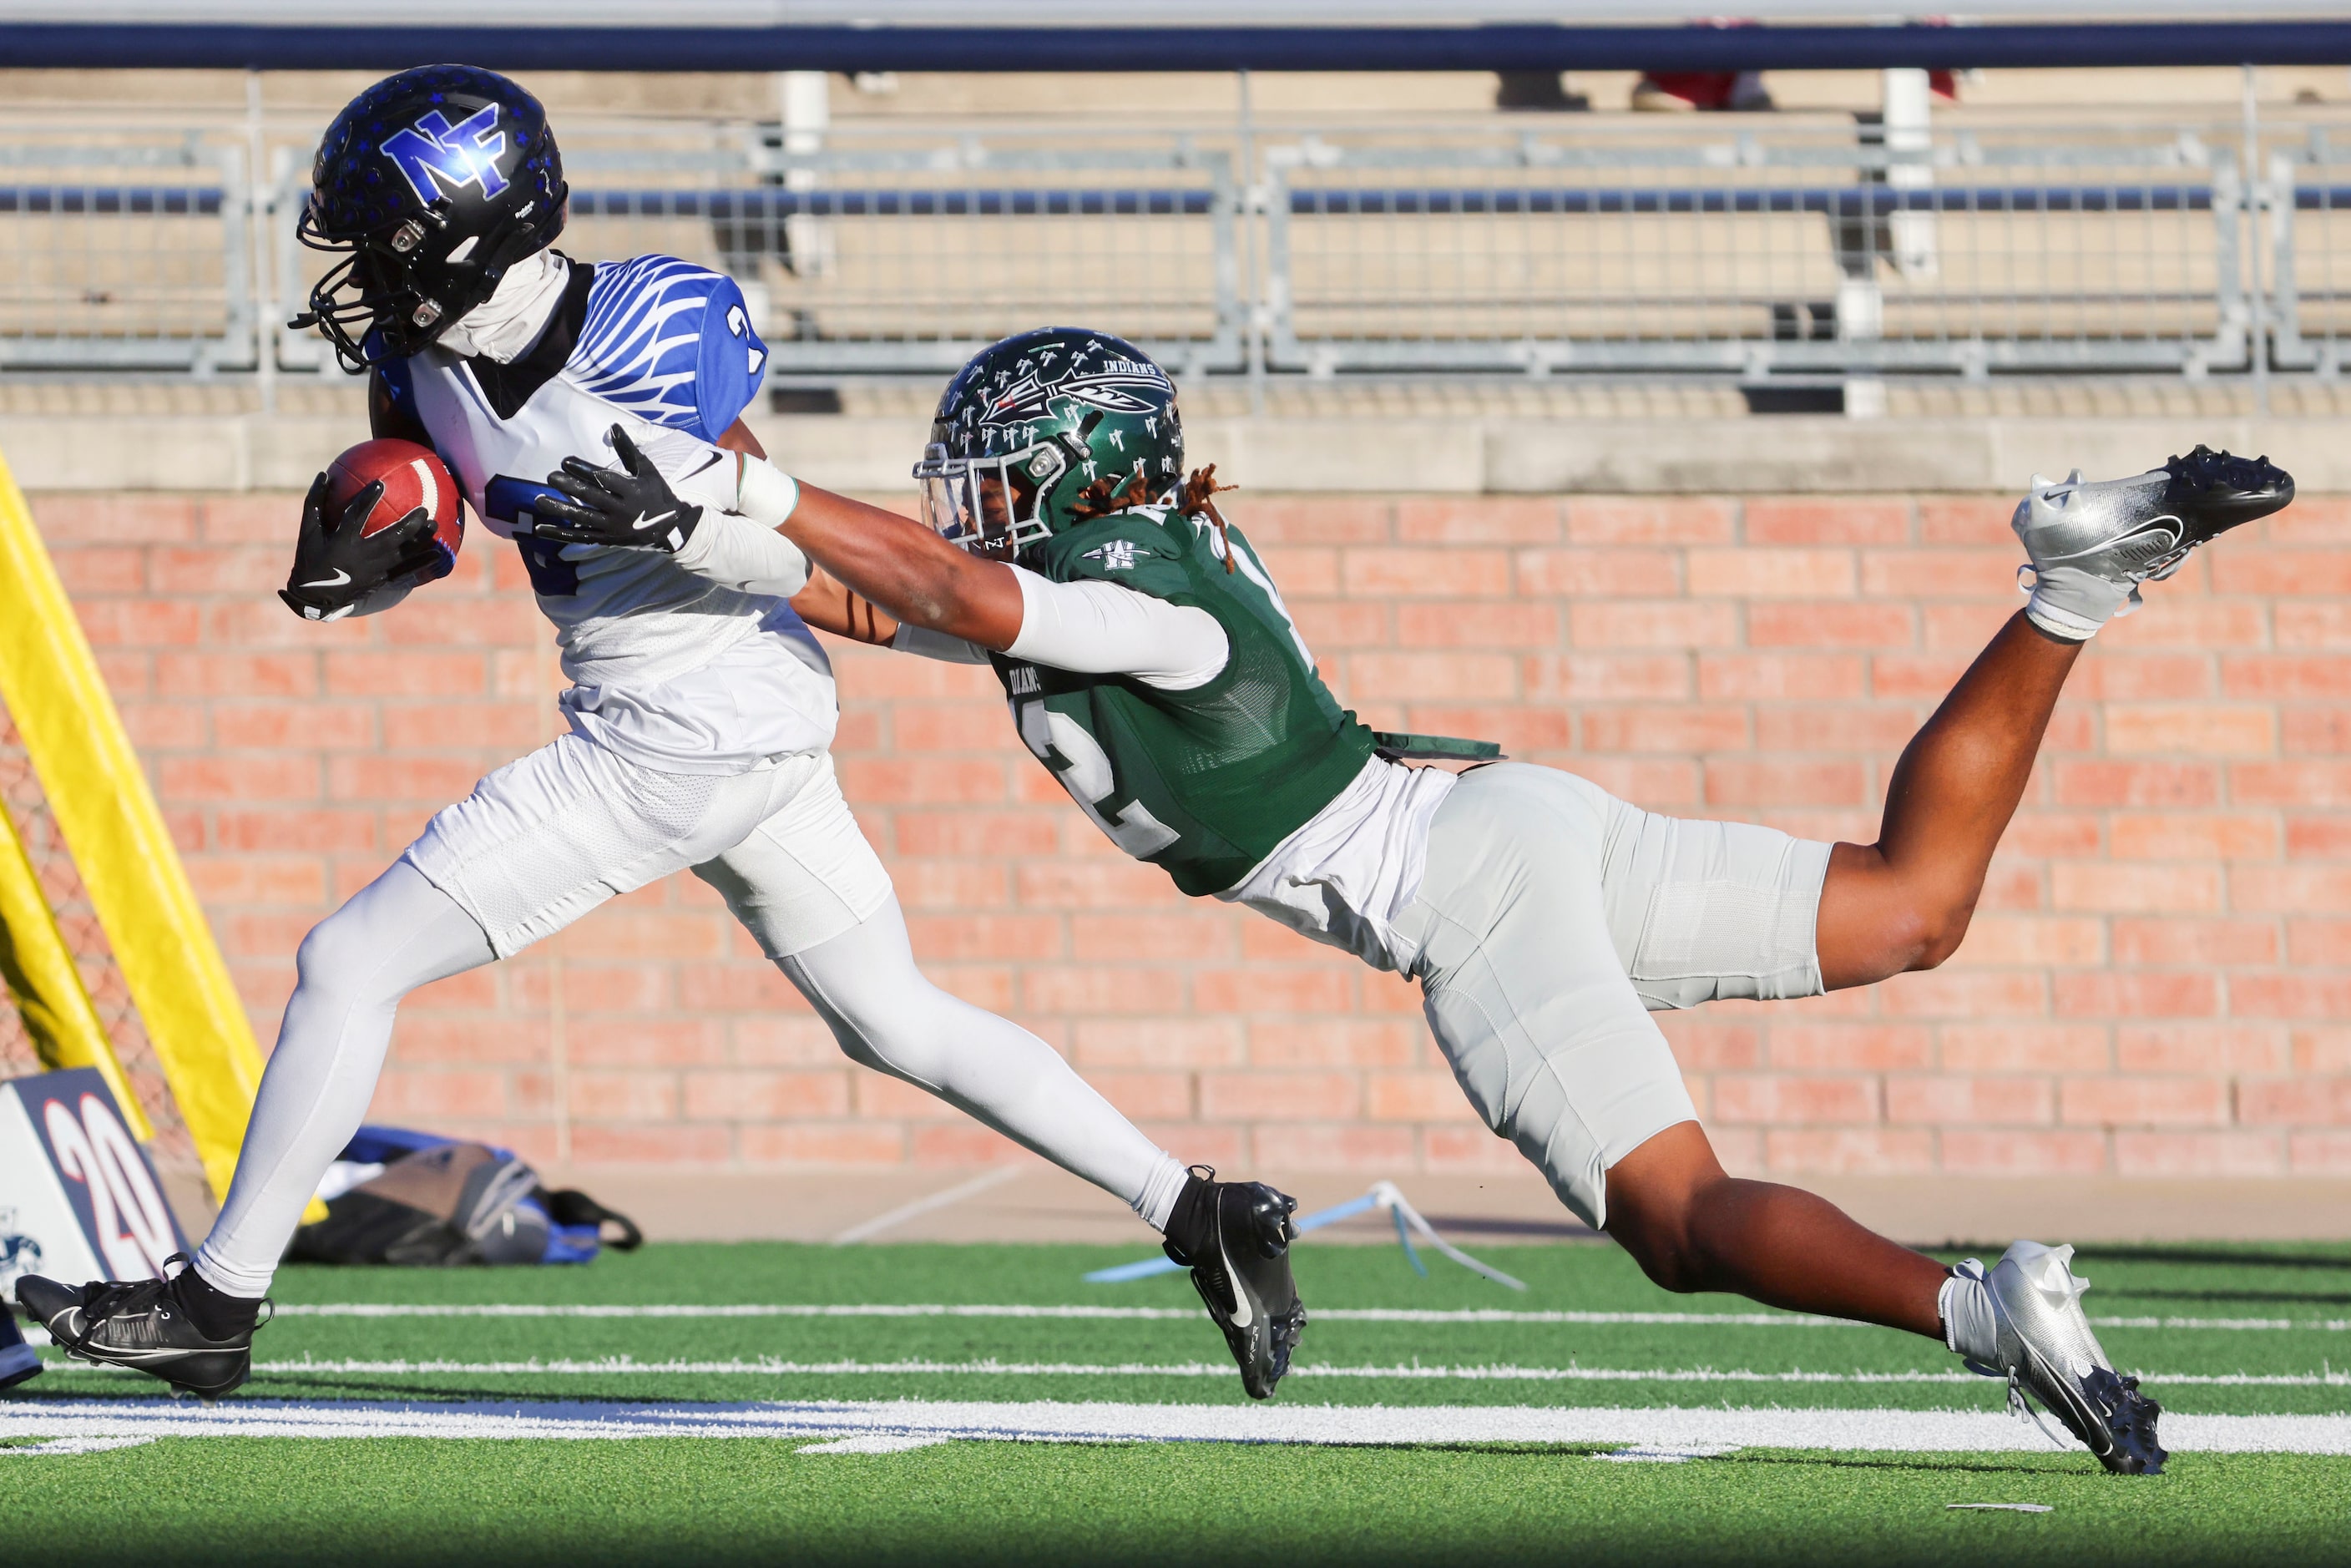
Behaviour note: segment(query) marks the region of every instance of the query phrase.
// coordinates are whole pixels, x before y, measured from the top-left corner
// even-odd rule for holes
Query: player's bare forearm
[[[1019,582],[1008,566],[969,555],[930,530],[893,513],[803,484],[798,505],[781,530],[836,581],[898,621],[1002,651],[1009,647],[1021,630],[1024,604]]]
[[[880,645],[891,643],[899,623],[867,600],[856,594],[820,568],[812,569],[807,588],[790,601],[793,609],[808,625],[864,643]]]

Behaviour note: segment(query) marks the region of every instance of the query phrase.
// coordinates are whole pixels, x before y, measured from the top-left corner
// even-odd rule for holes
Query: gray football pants
[[[1470,771],[1447,797],[1432,823],[1421,891],[1394,925],[1399,946],[1419,951],[1410,973],[1423,983],[1426,1019],[1469,1100],[1486,1122],[1542,1171],[1565,1206],[1596,1228],[1605,1223],[1605,1171],[1660,1130],[1698,1116],[1673,1055],[1647,1013],[1731,998],[1771,999],[1817,994],[1822,988],[1813,932],[1830,845],[1747,824],[1677,820],[1642,811],[1570,772],[1503,763]]]

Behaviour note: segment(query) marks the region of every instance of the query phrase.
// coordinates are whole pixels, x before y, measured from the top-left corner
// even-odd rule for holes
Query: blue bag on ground
[[[639,1246],[643,1236],[632,1221],[577,1191],[544,1189],[534,1171],[509,1150],[403,1129],[364,1125],[347,1146],[319,1188],[329,1217],[298,1229],[287,1257],[292,1261],[428,1267],[488,1264],[581,1263],[593,1260],[605,1243],[604,1227],[615,1228],[609,1244],[623,1251]]]

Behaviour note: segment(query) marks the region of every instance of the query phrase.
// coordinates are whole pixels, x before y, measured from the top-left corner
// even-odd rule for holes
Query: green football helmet
[[[924,459],[913,469],[923,493],[924,520],[946,538],[972,552],[1008,561],[1035,543],[1095,517],[1134,507],[1174,502],[1184,482],[1184,445],[1174,386],[1165,371],[1133,344],[1111,334],[1071,328],[1046,328],[1007,338],[975,356],[950,382],[938,404]]]

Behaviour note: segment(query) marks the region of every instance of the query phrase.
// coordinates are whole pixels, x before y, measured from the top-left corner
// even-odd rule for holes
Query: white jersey
[[[755,392],[765,357],[732,279],[669,257],[650,256],[592,267],[571,263],[562,298],[536,343],[508,364],[433,348],[381,368],[393,402],[416,415],[486,528],[520,548],[540,609],[555,625],[570,688],[559,700],[573,730],[643,766],[671,772],[734,772],[765,758],[828,747],[838,718],[831,666],[817,641],[785,601],[721,586],[684,569],[663,551],[559,544],[516,535],[566,456],[611,463],[610,429],[620,423],[683,497],[722,510],[735,504],[734,458],[713,444]]]

